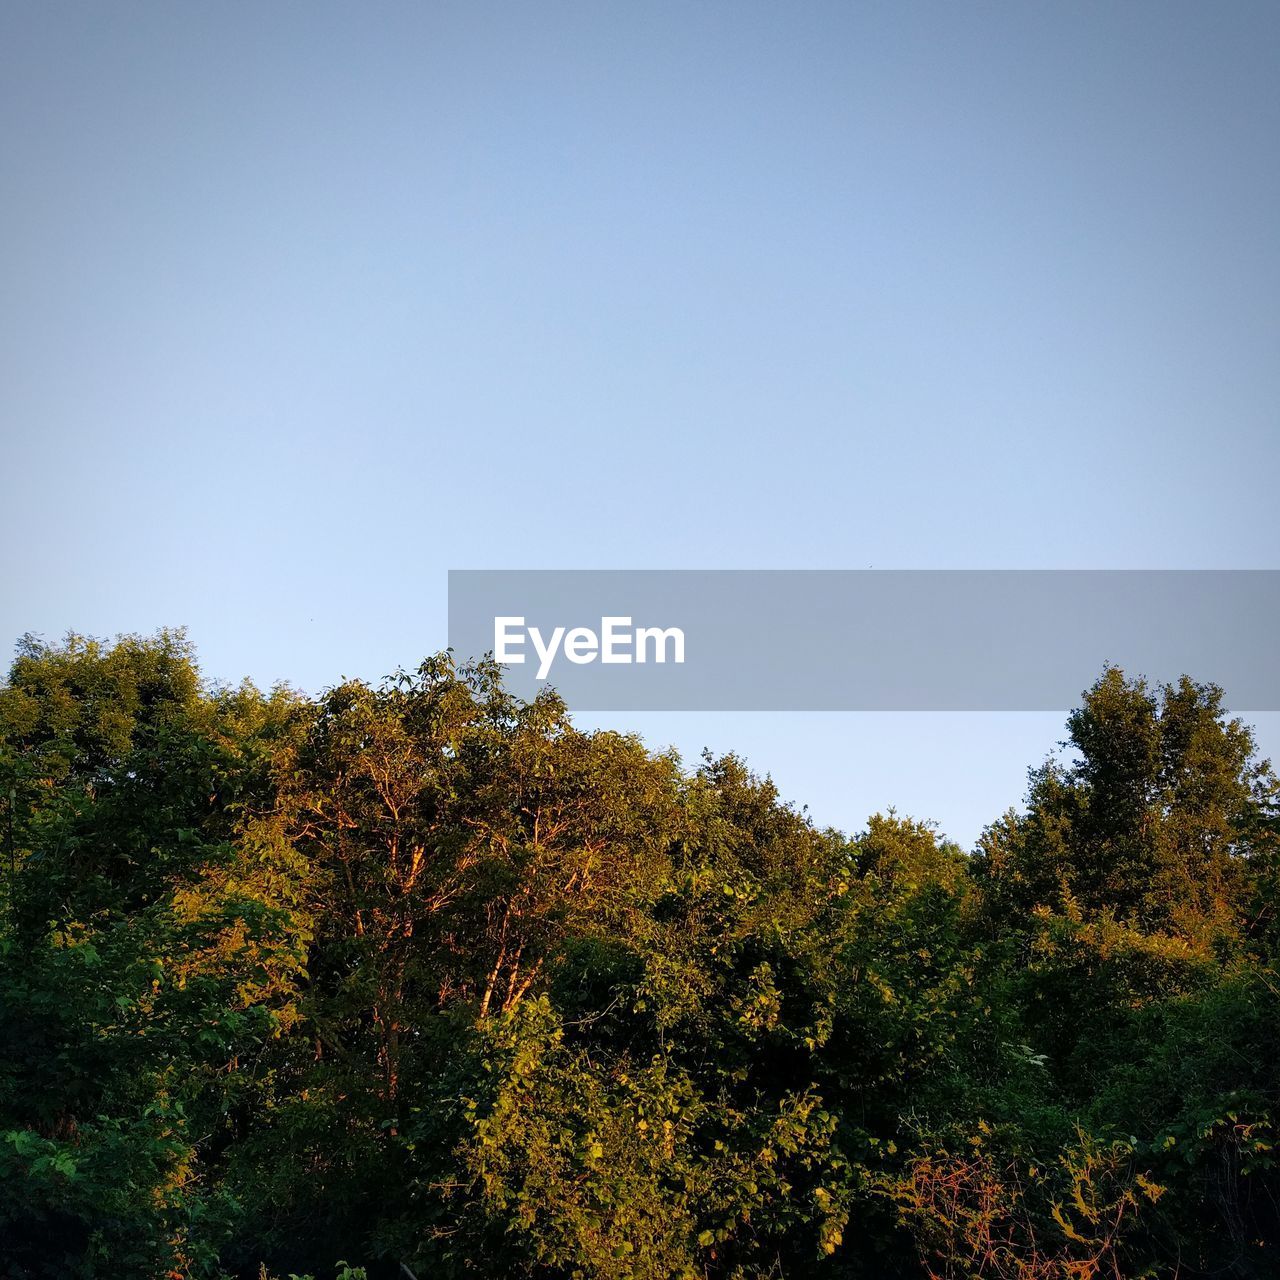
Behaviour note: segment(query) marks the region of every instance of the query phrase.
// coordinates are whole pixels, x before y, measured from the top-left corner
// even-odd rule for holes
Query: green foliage
[[[1274,1156],[1280,1107],[1280,831],[1276,781],[1211,685],[1148,686],[1107,670],[1068,721],[1068,752],[1032,772],[1026,808],[992,824],[972,856],[890,811],[853,839],[815,828],[732,755],[689,769],[624,735],[577,731],[551,692],[526,705],[505,693],[492,663],[459,668],[440,656],[375,686],[349,680],[319,696],[208,687],[180,633],[21,646],[0,701],[0,1275],[29,1278],[504,1276],[546,1280],[762,1280],[766,1277],[1015,1277],[1019,1280],[1269,1275],[1280,1236],[1280,1184]]]

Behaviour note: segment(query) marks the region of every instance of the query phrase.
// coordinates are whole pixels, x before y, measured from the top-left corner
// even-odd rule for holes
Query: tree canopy
[[[1213,684],[1154,686],[1108,668],[1068,718],[1066,749],[1031,771],[1025,806],[996,819],[971,852],[940,839],[932,823],[879,813],[854,837],[816,828],[734,755],[689,766],[624,734],[578,731],[553,691],[525,704],[503,690],[498,667],[434,657],[377,685],[348,680],[317,696],[206,683],[182,633],[107,642],[23,640],[0,696],[0,1276],[17,1278],[526,1277],[530,1280],[743,1280],[874,1277],[1087,1280],[1091,1277],[1262,1277],[1280,1273],[1280,1177],[1273,1160],[1280,1101],[1280,787]]]

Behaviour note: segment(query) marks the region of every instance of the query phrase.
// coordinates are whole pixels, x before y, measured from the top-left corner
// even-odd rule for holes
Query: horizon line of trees
[[[529,1280],[1116,1280],[1280,1276],[1280,1174],[1274,1161],[1280,1100],[1280,783],[1214,685],[1187,679],[1156,687],[1108,667],[1067,720],[1067,754],[1031,770],[1024,809],[997,817],[969,853],[892,810],[854,836],[817,828],[733,754],[687,766],[625,734],[576,730],[553,690],[524,703],[503,690],[498,666],[436,656],[377,685],[347,680],[318,695],[208,685],[182,632],[21,644],[0,694],[0,1274],[13,1280],[228,1280],[232,1277],[523,1277]]]

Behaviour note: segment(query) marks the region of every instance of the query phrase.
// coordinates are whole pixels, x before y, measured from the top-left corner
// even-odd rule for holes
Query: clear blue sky
[[[319,687],[343,674],[376,676],[443,645],[448,567],[1280,567],[1280,8],[1273,3],[939,4],[839,3],[79,4],[12,0],[0,9],[0,512],[5,547],[0,636],[190,627],[209,675]],[[819,819],[854,828],[882,805],[933,818],[964,841],[1022,793],[1024,770],[1060,737],[1061,716],[635,716],[654,745],[738,747]],[[1276,753],[1280,721],[1268,719],[1263,742]]]

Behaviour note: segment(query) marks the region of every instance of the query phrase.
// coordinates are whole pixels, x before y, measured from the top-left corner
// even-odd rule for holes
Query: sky
[[[661,3],[83,3],[13,0],[0,9],[0,647],[26,632],[111,634],[186,625],[209,677],[321,688],[344,676],[377,677],[443,647],[449,568],[1280,568],[1280,75],[1280,7],[1270,3]],[[891,804],[967,843],[1024,792],[1025,774],[1062,736],[1062,715],[651,714],[581,720],[642,732],[654,747],[737,749],[819,821],[853,829]],[[1280,716],[1252,716],[1265,749],[1280,756]]]

